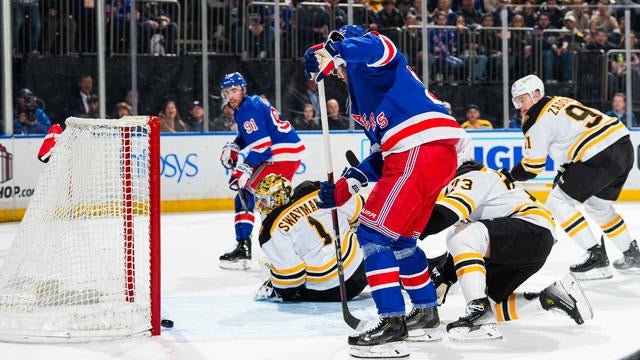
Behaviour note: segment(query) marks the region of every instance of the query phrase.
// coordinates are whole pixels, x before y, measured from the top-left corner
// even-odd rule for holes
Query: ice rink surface
[[[166,214],[162,218],[162,315],[176,323],[173,329],[163,329],[161,337],[146,337],[99,343],[44,345],[0,343],[1,359],[92,360],[96,359],[195,360],[199,359],[314,360],[351,359],[348,353],[347,336],[354,332],[343,322],[339,303],[307,303],[283,304],[253,301],[253,294],[268,276],[260,262],[263,258],[255,240],[253,245],[254,263],[250,272],[222,270],[218,267],[218,256],[234,247],[233,216],[230,212]],[[465,344],[451,342],[444,336],[444,341],[410,345],[412,359],[492,360],[501,359],[580,359],[620,359],[640,349],[640,276],[616,274],[609,280],[582,283],[594,312],[594,318],[579,327],[571,319],[547,313],[498,325],[504,340],[490,342]],[[520,290],[538,291],[565,275],[570,265],[580,259],[582,252],[569,238],[560,238],[542,270],[523,284]],[[446,323],[456,320],[464,311],[464,302],[460,289],[454,288],[444,305],[439,308],[443,332]],[[640,240],[640,203],[625,202],[617,205],[633,235]],[[348,304],[356,317],[377,320],[374,304],[366,289],[364,294]],[[0,224],[0,263],[4,259],[18,227],[17,223]],[[438,255],[444,250],[443,233],[419,243],[429,255]],[[608,254],[612,261],[622,254],[608,241]]]

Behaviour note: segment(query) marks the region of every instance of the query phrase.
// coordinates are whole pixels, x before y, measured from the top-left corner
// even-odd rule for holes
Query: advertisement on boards
[[[172,202],[176,204],[170,211],[189,211],[196,201],[201,203],[197,210],[207,209],[214,210],[220,209],[220,200],[229,200],[224,204],[230,204],[235,192],[229,189],[228,182],[231,171],[224,168],[219,161],[222,146],[236,137],[234,133],[213,133],[199,134],[184,133],[180,134],[163,134],[161,138],[161,193],[163,206]],[[37,187],[38,178],[45,164],[38,161],[36,155],[42,140],[39,136],[0,137],[0,210],[6,213],[24,210]],[[334,169],[326,170],[323,135],[320,131],[300,132],[300,137],[306,146],[301,165],[294,179],[294,185],[304,180],[326,180],[328,171],[333,171],[334,178],[338,178],[343,170],[348,165],[345,156],[347,150],[352,150],[361,161],[370,153],[369,142],[362,132],[356,131],[332,132],[330,138],[330,149]],[[469,131],[474,158],[493,169],[509,169],[522,159],[523,134],[516,130]],[[637,160],[640,155],[640,131],[631,131],[632,141],[636,150],[636,162],[625,185],[621,200],[640,200],[640,171]],[[555,175],[556,164],[548,157],[544,171],[534,179],[522,184],[528,189],[535,191],[548,191]]]

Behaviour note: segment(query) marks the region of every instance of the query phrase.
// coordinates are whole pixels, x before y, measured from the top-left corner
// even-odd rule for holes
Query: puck
[[[172,328],[174,326],[174,322],[172,320],[166,319],[162,319],[161,322],[161,326],[167,328]]]

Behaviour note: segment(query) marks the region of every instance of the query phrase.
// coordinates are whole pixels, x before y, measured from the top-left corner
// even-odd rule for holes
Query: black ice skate
[[[409,314],[407,315],[406,320],[408,335],[407,341],[414,342],[424,342],[440,340],[442,339],[442,335],[438,328],[440,322],[437,307],[425,308],[419,308],[413,307]]]
[[[630,244],[629,249],[623,252],[623,257],[614,261],[612,266],[617,270],[623,273],[640,273],[640,252],[636,240],[633,240]]]
[[[467,306],[467,314],[456,321],[448,324],[446,328],[450,339],[453,341],[466,342],[494,340],[502,339],[502,336],[498,330],[496,325],[497,321],[491,307],[489,300],[486,298],[477,299],[470,301]]]
[[[581,288],[573,274],[570,273],[561,280],[555,282],[546,288],[540,293],[539,298],[541,304],[544,309],[548,311],[552,311],[558,314],[571,317],[577,324],[583,324],[585,320],[589,320],[593,318],[593,313],[587,298]]]
[[[613,276],[609,267],[609,262],[604,244],[604,238],[601,238],[601,245],[595,245],[588,249],[587,252],[580,263],[571,266],[570,270],[578,280],[592,280],[607,279]]]
[[[395,358],[408,357],[410,353],[407,348],[405,341],[408,336],[406,321],[404,315],[394,315],[386,317],[382,317],[374,328],[359,334],[349,336],[348,341],[350,348],[349,352],[353,357],[360,358]]]
[[[251,240],[241,240],[237,242],[236,248],[233,251],[226,253],[219,258],[220,262],[219,263],[220,268],[226,269],[237,270],[246,270],[250,268],[251,264]]]

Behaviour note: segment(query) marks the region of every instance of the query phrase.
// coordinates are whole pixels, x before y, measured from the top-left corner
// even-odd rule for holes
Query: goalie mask
[[[273,209],[283,206],[289,203],[293,195],[293,190],[290,181],[280,175],[274,174],[269,174],[258,183],[254,194],[256,200],[256,204],[261,212],[266,215],[270,213]]]
[[[516,100],[517,97],[525,94],[529,94],[534,104],[536,101],[535,92],[536,90],[540,92],[540,98],[544,97],[545,94],[544,85],[541,79],[535,75],[531,74],[519,79],[514,82],[511,88],[512,101],[516,109],[520,108],[518,103]]]

